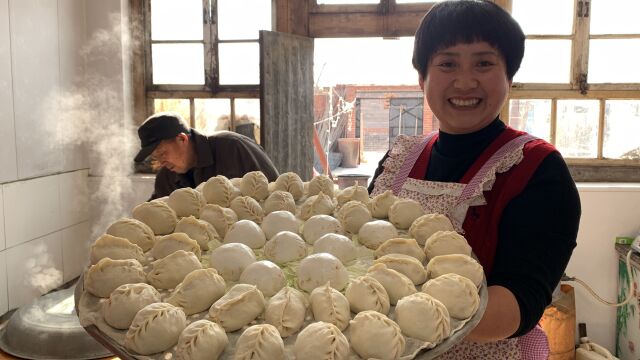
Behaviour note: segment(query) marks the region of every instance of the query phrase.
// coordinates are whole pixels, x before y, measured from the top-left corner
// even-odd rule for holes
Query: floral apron
[[[523,148],[526,143],[537,138],[527,134],[516,137],[502,146],[487,160],[467,184],[429,181],[410,178],[409,175],[425,147],[435,142],[437,131],[424,136],[399,136],[391,149],[389,157],[384,163],[384,171],[376,180],[372,196],[378,195],[390,188],[396,196],[416,200],[421,204],[426,213],[440,213],[448,216],[457,232],[464,233],[462,227],[469,207],[487,204],[483,192],[490,191],[496,179],[496,175],[507,171],[523,159]],[[522,337],[501,340],[496,342],[483,344],[464,341],[458,344],[437,359],[465,359],[502,360],[507,359],[540,360],[547,359],[549,354],[548,342],[545,333],[538,326]]]

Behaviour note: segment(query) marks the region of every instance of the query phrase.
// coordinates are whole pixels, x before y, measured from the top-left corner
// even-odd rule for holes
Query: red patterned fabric
[[[521,358],[523,360],[547,360],[550,354],[550,349],[547,337],[542,328],[538,325],[524,336],[518,338],[518,344],[520,348]]]

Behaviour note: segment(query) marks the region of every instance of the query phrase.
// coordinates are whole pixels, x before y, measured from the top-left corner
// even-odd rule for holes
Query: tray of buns
[[[443,214],[426,214],[416,201],[397,198],[389,191],[371,198],[364,187],[355,185],[339,191],[329,177],[320,175],[305,183],[295,173],[286,173],[270,184],[261,172],[251,172],[238,179],[215,176],[195,189],[178,189],[166,197],[137,205],[130,216],[114,222],[90,248],[91,265],[84,271],[74,293],[79,321],[91,335],[123,359],[316,359],[361,359],[365,358],[430,359],[442,354],[466,337],[481,319],[488,298],[485,275],[466,241]]]

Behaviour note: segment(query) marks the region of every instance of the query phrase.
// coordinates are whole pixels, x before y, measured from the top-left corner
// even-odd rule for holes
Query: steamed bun
[[[410,199],[399,199],[391,205],[388,212],[389,221],[398,229],[408,229],[417,218],[424,214],[422,207],[417,201]],[[409,233],[414,237],[413,233]]]
[[[130,218],[122,218],[109,226],[106,231],[107,234],[118,237],[125,238],[132,243],[138,245],[144,253],[153,247],[155,240],[155,236],[153,230],[146,224],[138,220]]]
[[[155,235],[164,235],[173,232],[177,223],[177,217],[175,211],[164,202],[160,201],[153,201],[140,204],[135,207],[132,212],[132,216],[133,218],[142,222],[149,226],[153,231]]]
[[[260,171],[252,171],[247,173],[243,176],[239,187],[241,191],[243,196],[247,196],[259,201],[263,200],[267,198],[269,194],[268,187],[269,182],[266,176]]]
[[[326,175],[319,175],[314,177],[309,181],[308,190],[308,195],[311,196],[316,195],[321,192],[326,195],[332,198],[334,197],[334,183],[332,179]]]
[[[276,190],[270,194],[268,198],[264,201],[263,207],[264,213],[268,215],[272,212],[277,211],[288,211],[295,215],[296,211],[296,206],[295,201],[293,197],[290,193],[283,191]]]
[[[308,244],[313,245],[317,239],[326,234],[331,233],[339,234],[342,233],[342,229],[341,225],[339,221],[333,217],[328,215],[315,215],[310,218],[304,223],[303,228],[303,235],[305,240]]]
[[[206,205],[206,201],[203,195],[199,192],[192,188],[187,187],[174,190],[168,197],[167,203],[176,213],[177,217],[198,216],[203,206]]]
[[[370,249],[374,250],[378,248],[381,244],[390,239],[398,237],[398,232],[394,225],[389,222],[382,220],[375,220],[366,223],[358,230],[358,241],[363,245]]]
[[[224,207],[229,207],[231,201],[234,197],[234,186],[225,176],[219,175],[207,180],[204,184],[202,190],[203,195],[207,203],[214,204]]]
[[[232,209],[228,208],[224,208],[218,205],[209,204],[204,206],[200,214],[200,220],[204,220],[212,225],[220,237],[224,238],[228,230],[234,223],[238,221],[238,216]]]
[[[436,232],[441,230],[446,231],[453,231],[454,229],[452,224],[446,216],[441,214],[426,214],[416,219],[409,229],[409,234],[417,240],[418,244],[424,246],[428,238]]]
[[[276,179],[275,184],[275,190],[284,191],[288,192],[293,195],[294,200],[298,200],[303,196],[304,192],[304,188],[303,183],[300,177],[296,173],[292,172],[287,172],[282,174]]]

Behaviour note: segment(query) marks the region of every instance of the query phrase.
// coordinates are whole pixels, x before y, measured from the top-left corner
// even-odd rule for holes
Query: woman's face
[[[502,55],[493,47],[484,41],[466,44],[460,44],[440,50],[433,55],[427,67],[427,74],[425,79],[420,79],[420,86],[426,96],[429,106],[440,123],[440,130],[452,134],[463,134],[475,132],[485,127],[495,119],[506,100],[511,83],[506,74],[506,67]]]

